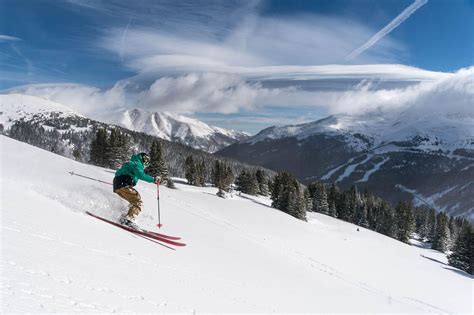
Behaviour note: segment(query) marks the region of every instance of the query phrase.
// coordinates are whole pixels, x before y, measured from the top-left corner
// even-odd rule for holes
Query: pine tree
[[[399,202],[395,210],[396,235],[397,239],[405,243],[408,243],[413,229],[413,217],[411,207],[408,203],[404,202]]]
[[[375,231],[377,224],[376,218],[377,220],[376,211],[376,202],[375,197],[371,194],[367,193],[367,194],[364,201],[364,205],[366,206],[367,218],[367,222],[368,228]]]
[[[237,176],[235,184],[236,186],[237,191],[240,191],[245,193],[246,189],[247,172],[244,168],[238,176]]]
[[[281,198],[282,194],[283,184],[283,175],[279,173],[273,179],[271,187],[271,195],[270,197],[272,201],[272,207],[277,208],[275,209],[280,209],[283,207]]]
[[[258,182],[256,175],[250,171],[243,169],[237,178],[236,181],[237,190],[241,191],[243,193],[253,195],[257,195],[259,191],[259,187]]]
[[[369,225],[367,217],[368,211],[368,206],[365,202],[363,205],[358,207],[357,210],[356,217],[355,215],[356,220],[355,224],[367,228],[369,228]]]
[[[393,209],[390,206],[387,202],[383,201],[382,201],[377,211],[379,216],[377,220],[378,225],[376,231],[390,237],[394,237],[396,236],[395,225],[395,218]]]
[[[312,210],[316,212],[321,212],[319,213],[328,214],[329,212],[329,208],[326,191],[325,186],[321,183],[316,183],[316,188],[314,192]]]
[[[151,145],[149,153],[150,157],[150,163],[146,170],[149,175],[152,176],[157,176],[160,174],[159,170],[160,166],[160,162],[162,158],[162,156],[161,147],[157,141],[153,141]]]
[[[229,192],[231,188],[231,186],[234,181],[234,176],[231,166],[226,163],[224,163],[224,167],[223,168],[224,170],[222,184],[222,190]]]
[[[427,237],[428,242],[429,242],[433,243],[435,238],[436,232],[436,217],[435,210],[433,209],[429,209],[428,218],[428,229],[429,231]]]
[[[201,162],[196,163],[195,168],[196,166],[195,179],[195,185],[201,187],[205,186],[206,174],[206,168],[205,163],[202,159]]]
[[[212,183],[215,187],[219,187],[222,174],[222,163],[218,160],[217,159],[214,163],[214,167],[212,171]]]
[[[340,197],[340,191],[336,184],[334,182],[330,187],[328,193],[328,203],[330,208],[329,209],[329,214],[333,217],[338,217],[338,208]]]
[[[212,175],[213,183],[218,189],[217,195],[222,197],[226,195],[224,194],[229,191],[234,180],[233,173],[231,167],[227,163],[216,160],[215,163]]]
[[[149,153],[150,157],[150,164],[145,171],[152,176],[160,176],[162,182],[166,183],[169,179],[168,168],[167,168],[163,158],[161,142],[153,141],[151,145]]]
[[[163,158],[162,158],[159,164],[159,176],[161,177],[161,181],[166,182],[170,179],[168,169]]]
[[[329,205],[329,215],[333,217],[337,217],[337,213],[335,201],[332,201]]]
[[[447,218],[445,214],[440,212],[436,217],[436,226],[435,233],[432,245],[432,249],[438,250],[442,252],[445,252],[448,248],[449,234]]]
[[[353,185],[350,190],[347,201],[346,207],[345,220],[349,221],[350,222],[357,223],[356,220],[356,215],[359,211],[359,208],[362,207],[362,202],[360,194],[356,186],[354,185]]]
[[[302,188],[298,182],[290,173],[286,172],[282,172],[275,176],[273,185],[272,190],[272,207],[276,208],[297,218],[302,220],[306,220],[306,210],[304,196]]]
[[[288,199],[287,188],[291,179],[291,175],[285,171],[281,173],[277,174],[274,178],[271,197],[272,201],[272,207],[284,211],[288,208]]]
[[[448,243],[448,249],[450,249],[453,247],[456,240],[460,231],[460,230],[456,224],[455,219],[454,217],[450,217],[448,221],[449,240]]]
[[[288,213],[296,218],[300,219],[301,220],[306,220],[306,203],[305,203],[303,191],[300,185],[297,182],[297,185],[290,185],[289,188],[289,200]]]
[[[256,173],[250,173],[248,187],[248,194],[253,195],[257,195],[259,192],[259,184],[256,175]]]
[[[190,185],[194,185],[197,183],[195,182],[196,176],[196,166],[195,164],[192,156],[188,156],[185,161],[185,177]]]
[[[304,194],[305,204],[306,210],[311,212],[313,209],[313,197],[312,199],[308,188],[305,188],[304,190]]]
[[[118,128],[114,128],[110,131],[110,135],[106,139],[106,146],[104,162],[104,166],[112,168],[117,169],[128,159],[130,150],[130,144],[128,136],[120,131]]]
[[[300,219],[301,220],[306,221],[307,219],[307,204],[304,193],[304,187],[298,183],[298,206],[299,204],[298,212],[296,217]]]
[[[284,209],[287,213],[295,217],[296,217],[299,212],[298,193],[297,189],[294,185],[290,185],[285,189],[287,189],[286,194],[287,192],[287,205],[286,209]]]
[[[120,133],[120,141],[121,151],[120,155],[121,163],[125,162],[126,161],[130,158],[131,148],[131,141],[128,135],[124,133]]]
[[[109,136],[107,140],[108,146],[107,144],[106,158],[106,162],[107,166],[114,169],[118,167],[120,167],[120,156],[119,158],[120,151],[119,153],[120,147],[120,141],[118,132],[116,128],[113,128],[111,131]]]
[[[104,128],[97,129],[95,139],[92,140],[91,144],[90,159],[90,163],[100,166],[105,167],[107,166],[106,158],[108,149],[107,132]]]
[[[415,215],[415,231],[419,236],[420,240],[426,242],[428,239],[430,229],[429,224],[429,209],[424,206],[420,206],[422,207],[417,207],[414,209]]]
[[[460,232],[452,248],[452,253],[448,256],[448,260],[449,264],[455,267],[465,271],[471,274],[474,274],[474,232],[471,226],[467,225],[466,224]]]
[[[258,184],[258,194],[265,196],[268,196],[269,194],[268,180],[266,175],[264,171],[260,169],[258,169],[255,174]]]
[[[341,191],[340,195],[339,196],[337,206],[338,214],[338,218],[342,220],[350,222],[351,218],[351,211],[352,211],[350,199],[350,194],[345,191]]]
[[[320,182],[313,182],[309,184],[308,183],[307,189],[310,196],[310,198],[314,198],[314,196],[320,184]]]

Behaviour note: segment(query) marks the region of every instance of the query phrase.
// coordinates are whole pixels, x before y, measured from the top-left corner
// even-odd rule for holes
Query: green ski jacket
[[[121,167],[115,174],[116,177],[124,175],[130,176],[133,180],[133,185],[137,184],[138,180],[143,180],[147,182],[153,183],[155,178],[145,173],[144,168],[143,162],[140,155],[136,155],[132,154],[129,162],[124,163]]]

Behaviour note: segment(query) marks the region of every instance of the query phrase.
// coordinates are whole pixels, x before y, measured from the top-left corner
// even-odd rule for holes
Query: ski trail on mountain
[[[367,154],[366,158],[360,162],[348,165],[344,171],[343,174],[340,175],[336,181],[336,182],[340,182],[341,181],[345,178],[350,176],[359,165],[363,165],[373,157],[373,154]]]
[[[326,180],[330,179],[333,174],[343,167],[344,167],[349,164],[353,162],[356,157],[352,157],[345,163],[331,170],[320,178],[322,180]],[[309,179],[311,179],[310,177]]]
[[[378,163],[371,169],[364,174],[363,178],[355,182],[367,182],[371,175],[379,170],[381,166],[390,160],[390,158],[388,157],[384,157],[384,159],[380,162]]]

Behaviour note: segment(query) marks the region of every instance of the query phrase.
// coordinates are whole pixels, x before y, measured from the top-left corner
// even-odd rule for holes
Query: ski
[[[140,229],[134,229],[130,227],[117,223],[96,215],[88,211],[86,211],[86,215],[87,214],[102,221],[106,222],[115,226],[136,234],[161,242],[176,246],[186,246],[186,244],[179,242],[177,242],[171,239],[157,235],[158,233]]]

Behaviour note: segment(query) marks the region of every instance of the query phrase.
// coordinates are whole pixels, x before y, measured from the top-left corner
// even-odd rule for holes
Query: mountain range
[[[328,183],[335,182],[344,188],[355,184],[362,190],[367,189],[394,203],[400,200],[412,200],[416,204],[424,204],[452,215],[464,215],[474,220],[474,157],[474,117],[461,113],[446,113],[401,110],[358,115],[334,115],[321,120],[304,124],[267,128],[251,138],[232,145],[218,152],[217,154],[260,165],[278,171],[289,170],[305,183],[320,181]]]
[[[229,145],[242,140],[248,139],[251,136],[245,132],[213,126],[211,126],[199,120],[188,117],[178,114],[166,112],[149,112],[138,108],[119,110],[96,117],[99,121],[120,126],[130,130],[140,132],[173,142],[178,143],[200,150],[211,153],[215,152]],[[66,115],[84,116],[64,105],[41,97],[16,93],[0,95],[0,99],[3,115],[0,122],[6,127],[10,124],[8,121],[13,122],[21,118],[28,118],[41,113],[50,112],[61,112],[63,117]]]
[[[132,109],[123,110],[107,116],[104,121],[118,125],[134,131],[143,132],[169,141],[176,142],[201,150],[212,153],[217,151],[236,142],[249,138],[249,134],[239,131],[212,126],[198,120],[181,115],[168,112],[150,112],[137,108]]]

